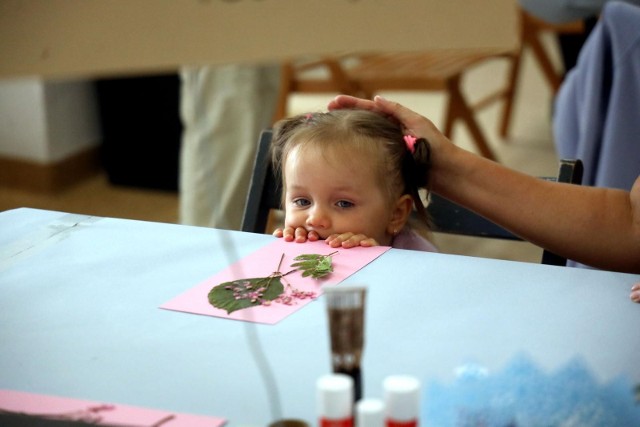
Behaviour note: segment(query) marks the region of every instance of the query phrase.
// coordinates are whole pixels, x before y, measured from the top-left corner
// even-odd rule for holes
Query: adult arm
[[[432,168],[429,179],[432,191],[472,210],[528,241],[573,260],[599,268],[625,272],[640,273],[640,177],[635,183],[631,191],[581,186],[545,181],[516,171],[467,151],[453,144],[427,119],[399,104],[377,97],[371,101],[340,95],[328,105],[330,109],[343,108],[363,108],[377,111],[394,117],[404,125],[407,132],[428,139],[432,149]]]

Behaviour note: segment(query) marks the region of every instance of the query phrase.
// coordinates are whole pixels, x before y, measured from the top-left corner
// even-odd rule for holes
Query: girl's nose
[[[317,229],[324,229],[328,228],[330,224],[330,220],[329,216],[326,211],[321,206],[315,205],[309,212],[306,223],[309,227]]]

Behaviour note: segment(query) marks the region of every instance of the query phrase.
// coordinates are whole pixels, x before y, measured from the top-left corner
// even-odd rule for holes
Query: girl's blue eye
[[[351,202],[343,200],[336,202],[336,205],[341,208],[349,208],[354,206],[355,205]]]
[[[310,205],[310,201],[306,199],[297,199],[293,201],[294,206],[303,207]]]

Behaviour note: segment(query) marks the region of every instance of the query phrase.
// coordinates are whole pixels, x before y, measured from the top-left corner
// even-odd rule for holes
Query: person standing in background
[[[180,71],[181,83],[180,112],[183,128],[179,177],[179,216],[181,224],[240,230],[259,134],[261,130],[272,125],[279,88],[280,65],[233,64],[220,66],[185,67]]]

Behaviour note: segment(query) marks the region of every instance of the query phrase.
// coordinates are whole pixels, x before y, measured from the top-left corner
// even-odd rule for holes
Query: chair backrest
[[[269,129],[262,131],[259,140],[254,164],[254,168],[242,222],[242,231],[260,233],[265,233],[271,211],[281,208],[281,197],[282,191],[280,179],[275,176],[270,159],[270,146],[273,132]],[[431,218],[433,231],[471,236],[516,240],[523,240],[481,216],[446,199],[436,195],[432,195],[427,209]],[[557,178],[543,178],[566,183],[580,184],[582,176],[582,164],[580,160],[562,160]],[[553,265],[566,265],[566,259],[544,250],[542,263]]]
[[[522,241],[521,238],[470,210],[435,194],[431,194],[427,208],[432,224],[432,230],[436,232],[477,237]],[[583,168],[581,160],[561,160],[557,177],[544,177],[540,179],[581,185]],[[545,250],[542,257],[542,264],[566,266],[567,259]]]
[[[252,177],[250,183],[248,195],[243,216],[241,229],[248,232],[263,233],[265,232],[271,210],[280,209],[281,205],[281,182],[275,175],[271,164],[270,153],[270,148],[272,136],[272,130],[266,129],[261,132],[256,153]]]

